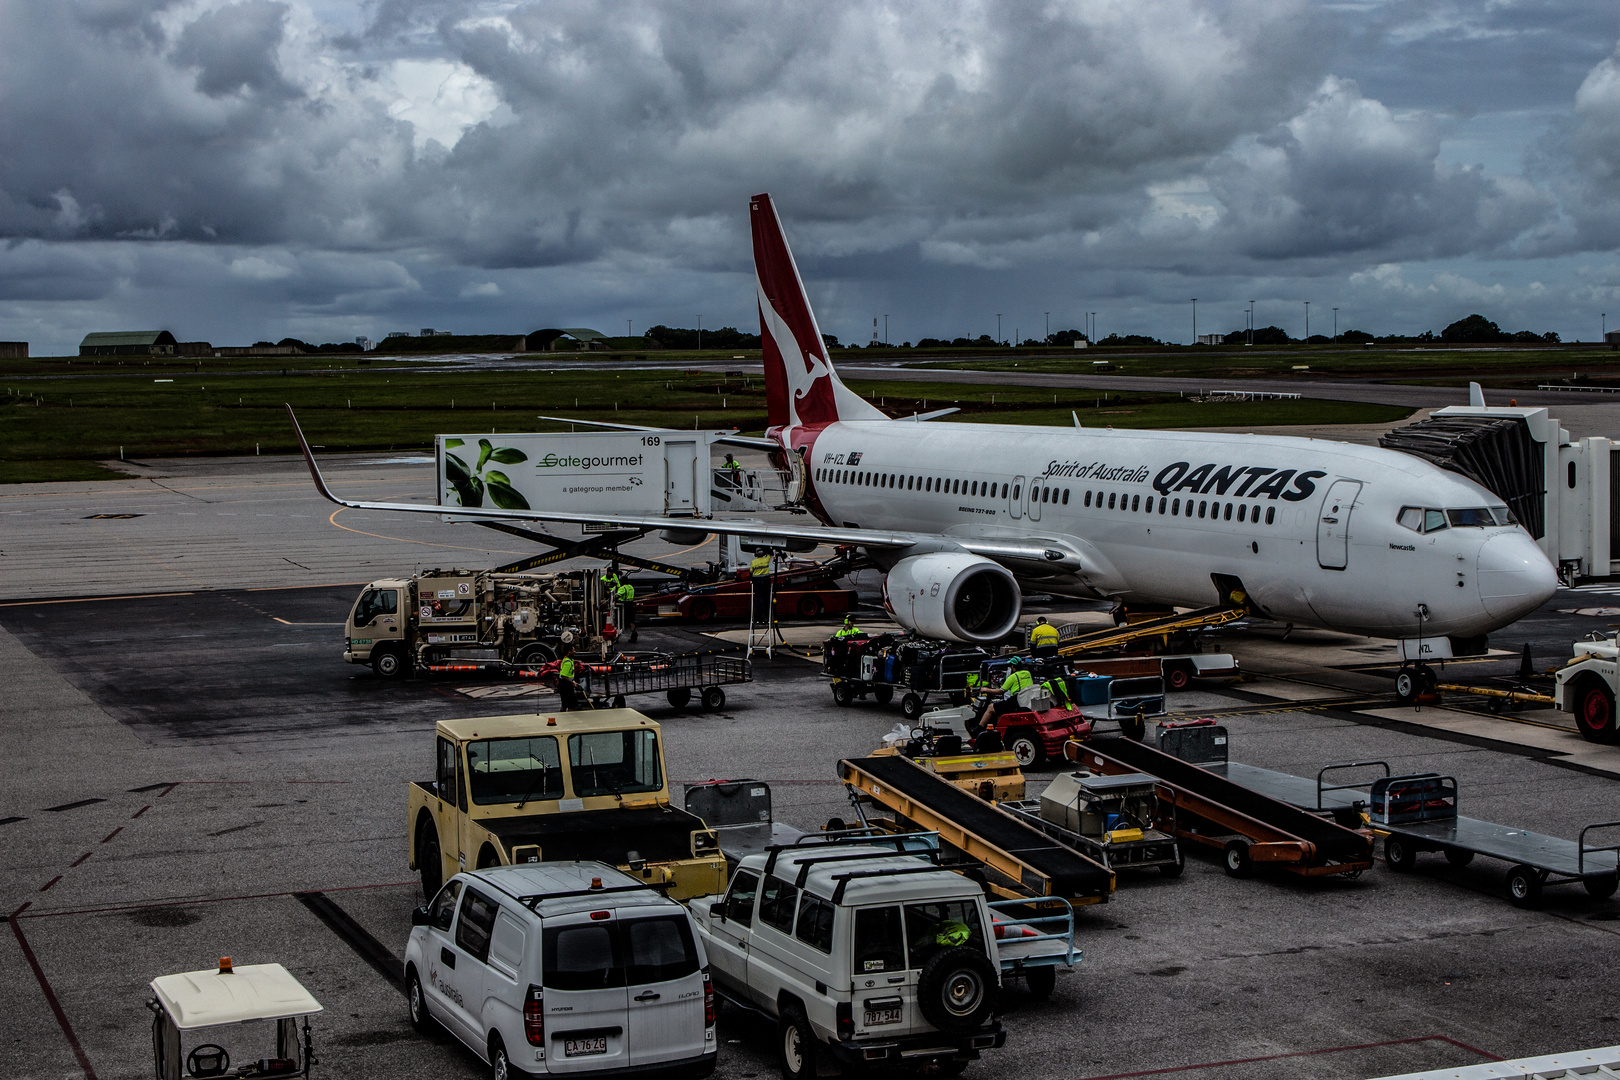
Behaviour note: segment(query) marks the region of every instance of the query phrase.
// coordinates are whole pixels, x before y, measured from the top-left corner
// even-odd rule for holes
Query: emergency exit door
[[[1326,569],[1343,570],[1347,565],[1347,548],[1351,514],[1362,483],[1350,480],[1339,480],[1332,484],[1322,502],[1317,525],[1317,541],[1319,565]]]
[[[1041,516],[1041,499],[1043,488],[1040,476],[1035,476],[1028,487],[1026,516],[1030,520],[1039,520]]]
[[[1013,478],[1009,501],[1009,513],[1011,518],[1016,520],[1022,517],[1022,508],[1023,488],[1025,477],[1020,475]]]
[[[690,516],[696,513],[698,485],[698,445],[695,439],[672,439],[665,435],[663,443],[665,462],[665,514],[677,516]]]

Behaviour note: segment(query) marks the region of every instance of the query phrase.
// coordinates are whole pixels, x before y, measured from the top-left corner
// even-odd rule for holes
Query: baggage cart
[[[607,664],[584,664],[578,680],[582,694],[597,707],[624,708],[624,698],[634,695],[663,692],[671,707],[684,708],[696,694],[704,711],[717,711],[725,706],[726,696],[722,686],[751,682],[753,678],[750,661],[737,657],[710,655],[656,656],[622,660]]]
[[[1414,869],[1419,852],[1442,852],[1452,866],[1463,867],[1479,855],[1511,864],[1503,882],[1508,901],[1523,909],[1539,904],[1545,884],[1581,883],[1593,898],[1611,897],[1620,885],[1620,844],[1589,844],[1588,834],[1620,827],[1620,820],[1588,824],[1573,841],[1458,815],[1458,783],[1454,777],[1431,773],[1378,779],[1372,785],[1367,817],[1373,831],[1383,839],[1385,860],[1391,870],[1402,874]]]
[[[899,693],[902,713],[908,721],[916,721],[928,708],[929,704],[942,698],[957,703],[966,693],[968,676],[977,674],[989,654],[983,648],[952,646],[926,639],[879,635],[827,640],[823,650],[823,673],[832,678],[831,689],[835,704],[844,707],[871,695],[879,704],[887,704]]]

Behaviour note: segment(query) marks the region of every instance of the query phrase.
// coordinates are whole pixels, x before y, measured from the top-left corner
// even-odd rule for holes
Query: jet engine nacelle
[[[885,609],[901,624],[926,636],[974,644],[997,642],[1014,628],[1021,610],[1021,592],[1014,576],[1004,566],[980,556],[959,552],[936,552],[903,558],[890,569],[884,580]]]

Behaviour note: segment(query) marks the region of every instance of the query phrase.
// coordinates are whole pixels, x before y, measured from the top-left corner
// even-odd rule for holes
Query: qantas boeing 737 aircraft
[[[1458,475],[1398,451],[1299,437],[973,424],[890,419],[843,385],[833,368],[770,196],[750,200],[769,426],[765,439],[732,439],[770,450],[780,466],[793,454],[806,474],[805,501],[820,527],[704,520],[705,531],[861,546],[885,572],[884,602],[899,623],[929,636],[977,644],[1005,637],[1019,618],[1022,590],[1140,604],[1201,608],[1239,598],[1257,615],[1284,622],[1392,639],[1468,639],[1475,652],[1481,637],[1540,607],[1556,590],[1555,570],[1527,532],[1511,520],[1503,498]],[[635,529],[693,529],[692,519],[607,517],[555,507],[526,511],[457,509],[458,516],[574,523],[605,522]],[[311,476],[326,499],[352,508],[442,513],[438,506],[342,501],[328,490],[304,441]]]

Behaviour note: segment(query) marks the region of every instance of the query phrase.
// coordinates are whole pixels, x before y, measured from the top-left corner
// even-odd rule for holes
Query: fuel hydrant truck
[[[457,669],[484,668],[507,671],[535,668],[556,658],[564,643],[581,652],[598,648],[605,659],[612,605],[598,570],[534,574],[465,569],[431,569],[407,578],[382,579],[368,584],[354,604],[346,624],[344,660],[349,663],[370,665],[380,677],[401,678],[415,669],[432,670],[453,664]]]

